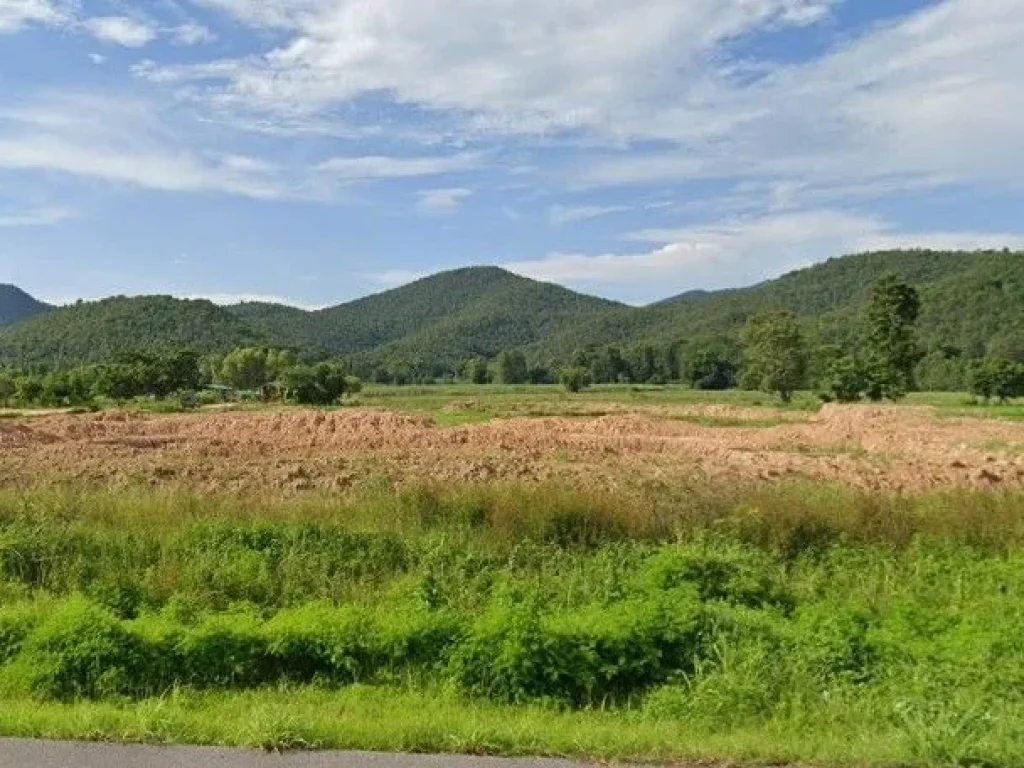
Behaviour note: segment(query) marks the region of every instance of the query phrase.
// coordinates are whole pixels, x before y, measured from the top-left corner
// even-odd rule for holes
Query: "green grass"
[[[789,721],[719,732],[672,718],[655,718],[641,711],[602,710],[568,711],[533,704],[513,707],[465,700],[442,689],[417,690],[406,687],[355,686],[341,689],[309,687],[222,693],[175,692],[163,697],[130,703],[85,701],[68,703],[0,699],[0,731],[12,737],[64,739],[86,738],[103,741],[237,746],[277,750],[338,749],[440,753],[553,756],[639,761],[747,761],[771,764],[797,762],[844,763],[855,753],[857,765],[906,765],[914,738],[897,723],[852,732],[841,724],[827,725],[820,730],[794,729]]]
[[[1024,403],[1019,401],[1007,403],[982,403],[972,396],[964,393],[911,393],[905,402],[912,405],[924,405],[933,407],[940,416],[955,418],[985,418],[1015,421],[1024,421]]]
[[[1022,765],[1024,738],[1024,494],[963,491],[915,496],[873,494],[822,486],[733,487],[643,485],[600,496],[558,486],[393,489],[376,483],[345,499],[316,495],[290,500],[116,492],[0,492],[0,735],[305,748],[321,747],[562,755],[597,758],[907,765]]]

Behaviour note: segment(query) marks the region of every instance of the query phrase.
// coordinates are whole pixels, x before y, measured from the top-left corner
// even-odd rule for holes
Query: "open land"
[[[977,408],[958,396],[917,396],[907,405],[818,406],[806,397],[783,409],[750,394],[607,388],[572,398],[550,389],[430,388],[369,390],[346,408],[322,410],[260,406],[165,414],[119,408],[97,413],[7,413],[0,426],[0,735],[256,747],[274,750],[345,749],[547,756],[660,762],[1024,766],[1024,426],[1020,406]]]
[[[917,491],[949,487],[1024,488],[1024,451],[1018,450],[1024,429],[1018,422],[943,416],[927,406],[825,406],[815,412],[727,404],[639,406],[613,402],[549,403],[528,416],[488,417],[483,400],[455,398],[441,406],[439,415],[374,407],[325,411],[286,409],[165,415],[112,411],[96,414],[59,414],[0,420],[0,469],[8,485],[34,484],[40,477],[96,485],[115,484],[181,485],[204,491],[268,491],[347,490],[372,474],[400,483],[427,479],[441,482],[520,481],[532,483],[557,480],[588,486],[611,487],[633,478],[674,482],[684,478],[726,482],[767,482],[797,478],[872,490]],[[467,414],[487,421],[458,425],[458,416]]]

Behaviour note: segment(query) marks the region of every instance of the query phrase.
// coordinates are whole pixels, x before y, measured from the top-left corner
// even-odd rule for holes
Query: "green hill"
[[[208,301],[189,301],[159,296],[132,298],[119,297],[61,307],[0,330],[0,362],[62,366],[104,361],[124,351],[156,351],[187,347],[205,353],[227,351],[237,346],[262,342],[258,333],[228,311]]]
[[[745,289],[690,293],[640,308],[579,294],[562,287],[530,280],[494,267],[467,268],[435,275],[396,289],[315,312],[273,304],[247,303],[224,309],[205,301],[186,301],[165,297],[116,298],[50,310],[13,288],[0,289],[0,322],[10,306],[38,314],[0,329],[0,364],[44,363],[62,365],[101,360],[119,351],[190,346],[202,352],[222,352],[240,345],[257,344],[295,348],[313,356],[344,356],[359,362],[361,369],[403,361],[428,374],[454,371],[467,357],[495,355],[505,348],[524,347],[535,358],[560,363],[588,345],[662,343],[734,335],[750,316],[764,310],[785,308],[798,312],[821,339],[842,345],[856,333],[856,320],[874,281],[885,272],[897,271],[918,287],[924,300],[920,334],[927,349],[956,349],[969,357],[1024,346],[1024,253],[897,251],[843,256]]]
[[[0,327],[12,324],[50,310],[52,307],[37,300],[19,288],[12,285],[0,284]]]
[[[808,319],[826,339],[841,341],[854,331],[854,321],[867,299],[872,283],[887,272],[898,272],[919,289],[924,303],[920,328],[923,343],[930,349],[950,343],[972,356],[981,356],[997,338],[1024,332],[1024,252],[937,252],[920,250],[865,253],[833,259],[748,288],[686,295],[643,308],[620,308],[597,319],[581,319],[564,326],[535,348],[536,354],[559,359],[588,344],[627,343],[642,341],[663,342],[734,333],[752,316],[764,310],[789,309]]]
[[[230,310],[274,343],[326,352],[335,355],[406,357],[448,366],[476,355],[492,356],[505,349],[537,343],[569,320],[623,306],[610,301],[575,293],[561,286],[533,281],[495,267],[472,267],[442,273],[416,281],[408,285],[325,310],[308,312],[276,305],[242,304]]]

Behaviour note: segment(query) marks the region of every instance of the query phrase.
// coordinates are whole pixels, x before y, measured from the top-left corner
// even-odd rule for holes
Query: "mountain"
[[[571,319],[623,306],[614,302],[578,294],[560,286],[533,281],[495,267],[471,267],[437,274],[401,287],[325,310],[307,312],[277,305],[243,304],[230,310],[275,344],[315,349],[334,355],[348,355],[378,353],[454,363],[476,355],[492,356],[504,349],[535,343]]]
[[[103,359],[118,351],[189,346],[210,354],[249,344],[291,347],[313,356],[340,356],[352,359],[363,370],[403,362],[426,373],[452,372],[470,356],[492,357],[504,349],[523,347],[532,358],[560,364],[588,345],[661,343],[735,335],[749,317],[763,310],[790,309],[801,315],[817,339],[843,346],[857,333],[857,320],[874,281],[886,272],[898,272],[919,288],[923,304],[920,333],[926,349],[958,349],[971,358],[995,350],[1024,349],[1024,253],[997,251],[967,253],[914,250],[867,253],[837,258],[747,288],[708,292],[692,291],[646,307],[634,307],[577,293],[557,285],[538,282],[492,267],[475,267],[446,272],[332,308],[312,312],[276,304],[248,303],[224,308],[205,301],[186,301],[165,297],[117,298],[53,309],[38,304],[37,315],[0,329],[0,364],[70,364]],[[0,309],[13,303],[3,297],[20,295],[16,288],[0,291]]]
[[[19,288],[12,285],[0,284],[0,327],[12,324],[52,309],[49,305],[40,302]]]
[[[996,337],[1024,332],[1024,253],[1004,251],[974,252],[942,252],[915,250],[865,253],[836,258],[751,287],[682,296],[643,308],[623,308],[606,314],[597,321],[580,319],[564,326],[535,349],[542,356],[560,360],[586,344],[628,344],[638,340],[662,342],[736,333],[750,317],[764,310],[789,309],[806,318],[825,340],[841,342],[855,332],[856,319],[869,296],[872,283],[887,272],[897,272],[919,289],[922,298],[921,339],[928,349],[951,343],[972,356],[981,356]]]
[[[245,323],[226,310],[208,301],[181,300],[162,296],[132,298],[117,297],[95,302],[87,302],[56,308],[0,330],[0,362],[23,364],[71,365],[104,361],[123,351],[156,351],[187,347],[205,353],[226,351],[238,346],[260,343],[264,340]]]

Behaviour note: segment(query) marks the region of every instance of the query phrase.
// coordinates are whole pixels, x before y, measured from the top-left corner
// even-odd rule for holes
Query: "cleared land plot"
[[[395,481],[566,481],[588,487],[616,486],[626,481],[688,479],[769,482],[781,479],[809,479],[875,490],[926,490],[947,487],[1024,488],[1024,454],[1006,447],[1024,444],[1024,425],[1017,422],[948,416],[924,406],[825,406],[818,412],[723,404],[689,405],[659,404],[633,405],[607,400],[571,401],[559,411],[549,402],[547,415],[501,417],[449,427],[425,412],[362,407],[330,411],[289,409],[161,415],[112,411],[96,414],[59,414],[0,420],[0,470],[7,485],[36,485],[40,480],[101,485],[147,484],[184,486],[198,490],[291,492],[347,489],[372,476]],[[482,403],[455,399],[440,407],[447,413],[478,413]]]

